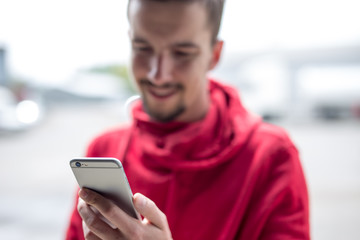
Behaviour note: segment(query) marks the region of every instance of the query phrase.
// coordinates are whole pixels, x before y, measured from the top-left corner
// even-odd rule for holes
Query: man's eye
[[[135,50],[139,52],[147,52],[145,53],[150,52],[152,51],[152,48],[151,47],[143,46],[134,46],[134,50]]]
[[[189,57],[193,55],[192,53],[183,51],[175,51],[174,54],[175,56],[180,57]]]

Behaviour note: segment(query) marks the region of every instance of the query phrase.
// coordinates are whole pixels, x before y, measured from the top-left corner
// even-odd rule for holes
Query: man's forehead
[[[129,8],[129,14],[130,30],[137,37],[141,37],[145,39],[150,35],[155,36],[158,38],[169,38],[179,36],[185,37],[185,39],[179,39],[181,42],[186,41],[186,35],[190,39],[199,32],[208,29],[206,22],[206,13],[204,7],[196,3],[186,4],[177,1],[164,3],[156,1],[135,0],[133,4]]]
[[[189,24],[191,23],[196,24],[197,22],[202,23],[206,22],[206,14],[205,9],[202,5],[197,2],[192,2],[190,3],[186,1],[167,1],[139,0],[133,0],[133,3],[129,7],[129,20],[131,25],[134,21],[138,22],[141,21],[146,23],[150,21],[153,24],[161,25],[164,27],[168,26],[171,27],[177,26],[184,22]]]

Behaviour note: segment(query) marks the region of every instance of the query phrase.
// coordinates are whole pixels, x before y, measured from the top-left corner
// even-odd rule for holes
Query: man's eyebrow
[[[140,37],[136,37],[132,39],[132,42],[135,43],[147,43],[149,42],[144,39]]]
[[[171,45],[174,47],[183,48],[189,48],[198,49],[199,47],[198,45],[192,42],[186,41],[182,42],[177,42]],[[149,44],[149,42],[143,38],[141,37],[134,37],[132,40],[133,43],[142,44]]]
[[[191,42],[179,42],[174,44],[175,47],[186,48],[198,48],[200,47],[196,44]]]

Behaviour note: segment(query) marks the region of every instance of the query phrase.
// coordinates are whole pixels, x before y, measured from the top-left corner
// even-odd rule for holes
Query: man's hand
[[[80,189],[79,196],[78,211],[83,220],[83,227],[85,239],[90,240],[101,239],[105,240],[116,239],[172,239],[171,234],[165,214],[159,210],[155,203],[140,193],[136,193],[134,196],[134,205],[136,209],[144,218],[142,221],[131,217],[127,214],[111,201],[97,193],[88,189]],[[108,221],[112,226],[105,222]],[[107,219],[104,222],[103,218]]]

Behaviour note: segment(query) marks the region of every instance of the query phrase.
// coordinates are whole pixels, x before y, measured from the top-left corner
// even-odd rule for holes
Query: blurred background
[[[61,0],[46,1],[42,0],[0,0],[0,239],[63,239],[75,192],[76,183],[68,164],[69,160],[77,156],[83,156],[90,139],[106,129],[123,124],[129,120],[124,104],[127,98],[134,94],[134,87],[129,81],[128,62],[130,51],[127,33],[126,1],[114,0]],[[237,88],[246,106],[269,122],[284,127],[298,146],[309,187],[311,211],[311,233],[313,239],[360,239],[360,28],[359,0],[267,0],[243,1],[227,0],[220,37],[225,40],[225,51],[219,67],[212,74]]]

